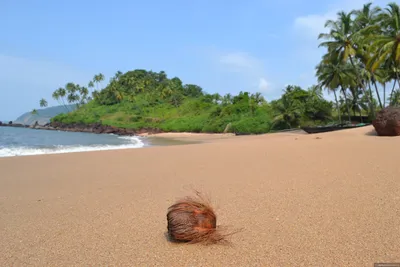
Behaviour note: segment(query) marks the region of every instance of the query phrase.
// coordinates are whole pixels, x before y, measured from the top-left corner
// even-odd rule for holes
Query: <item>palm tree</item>
[[[110,91],[117,101],[117,102],[121,102],[123,98],[124,98],[122,93],[119,89],[116,81],[115,80],[110,83]]]
[[[362,91],[356,86],[350,86],[349,91],[350,93],[348,97],[349,98],[349,102],[350,108],[353,112],[353,115],[356,116],[356,112],[358,112],[362,123],[362,111],[364,107],[363,103],[361,102],[362,96]]]
[[[356,57],[360,60],[361,66],[360,71],[362,79],[365,83],[368,83],[368,85],[371,97],[372,97],[371,86],[370,82],[374,85],[379,104],[382,109],[383,107],[382,103],[377,85],[377,79],[375,74],[373,70],[368,66],[368,62],[372,55],[370,50],[371,44],[370,36],[374,36],[378,32],[380,31],[380,27],[378,25],[381,8],[377,7],[371,8],[372,3],[366,3],[361,10],[354,10],[353,12],[356,16],[354,20],[354,31],[358,32],[363,30],[363,29],[367,28],[370,30],[365,32],[366,36],[361,36],[361,38],[357,44],[358,47]],[[373,101],[371,98],[371,102]]]
[[[212,94],[213,103],[218,104],[219,104],[222,99],[221,95],[219,93],[216,93]]]
[[[277,124],[286,124],[290,129],[294,126],[298,124],[302,114],[302,109],[298,102],[291,99],[289,95],[285,93],[279,100],[272,102],[272,105],[275,112],[272,123],[271,128],[272,128]],[[288,87],[286,91],[284,91],[290,93],[291,88]]]
[[[371,8],[372,4],[372,2],[363,5],[363,8],[360,10],[354,10],[353,12],[356,16],[355,20],[354,21],[358,29],[362,29],[370,25],[374,25],[379,22],[379,16],[381,11],[381,7],[377,7]]]
[[[257,92],[255,93],[250,96],[251,98],[252,99],[253,99],[256,105],[261,105],[261,104],[266,102],[265,99],[260,92]]]
[[[390,102],[393,96],[393,94],[395,91],[395,87],[397,82],[400,90],[400,80],[398,79],[397,78],[400,72],[400,68],[393,67],[389,66],[388,65],[385,69],[387,72],[388,77],[388,81],[393,81],[393,84],[389,98],[389,102]],[[388,63],[389,63],[389,61],[385,62]]]
[[[387,8],[385,8],[385,12],[381,13],[379,16],[381,27],[379,34],[372,35],[368,39],[371,44],[368,52],[373,55],[367,60],[367,66],[374,74],[377,70],[382,69],[389,73],[384,75],[383,81],[388,82],[392,79],[394,79],[393,88],[390,94],[389,104],[391,103],[396,83],[400,81],[399,69],[400,63],[400,9],[398,4],[394,3],[389,3]],[[384,100],[385,102],[385,95]]]
[[[389,104],[396,102],[397,101],[392,101],[394,96],[396,81],[400,85],[400,77],[399,73],[400,61],[400,8],[398,4],[392,2],[388,4],[388,8],[385,8],[385,12],[381,14],[382,29],[379,35],[373,37],[371,48],[371,50],[375,52],[368,63],[373,72],[381,66],[389,70],[394,82],[392,90],[390,94]]]
[[[370,25],[360,29],[356,26],[360,25],[352,21],[352,16],[355,12],[354,11],[347,13],[342,11],[337,13],[338,17],[337,21],[329,20],[325,23],[325,27],[329,27],[330,29],[329,33],[323,33],[319,34],[318,39],[327,39],[327,41],[320,43],[319,47],[326,47],[328,50],[328,56],[332,61],[336,58],[340,59],[344,64],[349,60],[355,72],[358,84],[359,84],[365,94],[367,95],[365,84],[361,78],[360,67],[356,59],[356,55],[358,55],[360,51],[359,49],[365,37],[370,35],[375,29],[377,25]],[[371,110],[374,116],[374,111],[371,102]]]
[[[379,35],[371,36],[374,40],[373,42],[374,46],[378,48],[378,53],[373,65],[375,69],[381,64],[385,61],[390,58],[396,65],[400,64],[400,52],[398,48],[400,44],[400,6],[396,3],[393,2],[388,4],[388,6],[380,16],[382,27]]]
[[[81,93],[81,104],[87,103],[86,102],[89,100],[90,96],[88,99],[89,92],[88,88],[84,87],[80,87],[78,88],[80,95]]]
[[[98,86],[100,82],[101,83],[105,78],[104,75],[101,73],[98,74],[93,77],[93,83],[96,83],[97,87],[97,90],[99,90]]]
[[[89,81],[88,85],[88,89],[89,87],[92,91],[93,94],[94,85],[94,82],[93,81]]]
[[[43,98],[42,98],[39,103],[40,105],[40,107],[47,107],[48,106],[48,102]]]
[[[231,94],[229,93],[227,93],[227,94],[223,96],[222,101],[222,105],[228,105],[232,104],[233,98]]]
[[[117,71],[114,76],[114,79],[118,81],[120,77],[121,77],[123,73],[121,71]]]
[[[390,106],[398,106],[400,103],[400,90],[395,90],[393,93],[392,98],[390,100]]]
[[[59,88],[53,92],[52,97],[52,98],[56,100],[60,103],[60,98],[61,100],[61,101],[63,105],[69,113],[69,108],[67,107],[65,103],[64,98],[65,97],[67,93],[65,88],[59,87],[61,88]]]
[[[385,68],[380,68],[376,70],[375,69],[374,76],[376,80],[383,88],[383,108],[387,107],[386,106],[386,85],[391,79],[389,71]]]
[[[318,85],[314,85],[309,88],[308,89],[309,94],[311,98],[319,100],[323,98],[323,96],[322,87]]]
[[[327,88],[328,92],[332,91],[335,97],[336,107],[338,111],[339,121],[341,124],[341,116],[340,107],[337,96],[336,91],[339,87],[345,98],[345,102],[347,110],[349,120],[350,122],[350,108],[345,89],[345,85],[349,87],[354,86],[354,71],[351,65],[342,63],[336,58],[330,58],[329,55],[324,57],[324,59],[321,63],[317,65],[316,69],[316,73],[320,88]]]
[[[254,115],[257,108],[257,106],[258,106],[265,102],[265,100],[262,95],[261,93],[257,92],[258,93],[252,94],[250,95],[249,100],[249,105],[252,115]],[[223,99],[221,98],[220,98],[221,100]]]
[[[161,97],[164,99],[172,95],[173,91],[170,86],[168,86],[168,85],[164,87],[161,92]]]

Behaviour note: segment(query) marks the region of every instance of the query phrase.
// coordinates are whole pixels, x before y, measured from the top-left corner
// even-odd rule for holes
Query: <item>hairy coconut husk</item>
[[[227,242],[226,237],[233,233],[223,233],[219,227],[217,230],[217,218],[215,213],[208,200],[205,199],[200,193],[196,191],[197,198],[193,197],[186,197],[176,202],[176,203],[169,207],[167,217],[168,226],[167,227],[169,236],[171,241],[180,242],[194,243],[213,244],[223,242]]]

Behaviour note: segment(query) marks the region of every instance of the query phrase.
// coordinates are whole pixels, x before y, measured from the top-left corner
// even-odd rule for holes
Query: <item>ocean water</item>
[[[149,144],[145,139],[134,136],[119,136],[111,134],[96,134],[90,133],[68,132],[44,130],[39,130],[26,128],[8,127],[0,127],[0,157],[6,157],[32,155],[66,153],[74,152],[93,151],[117,149],[139,148],[149,146]]]

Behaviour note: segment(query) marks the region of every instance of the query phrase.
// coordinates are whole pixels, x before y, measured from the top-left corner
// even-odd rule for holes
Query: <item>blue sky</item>
[[[359,8],[367,1],[359,0],[298,1],[293,0],[281,1],[256,0],[240,1],[215,0],[195,1],[179,0],[163,1],[159,0],[149,1],[126,0],[102,1],[0,0],[0,23],[2,27],[0,41],[0,120],[13,120],[23,113],[39,107],[39,99],[43,97],[49,101],[49,106],[58,104],[50,98],[53,91],[71,81],[84,85],[97,73],[102,72],[108,80],[118,69],[123,72],[139,68],[157,71],[163,70],[171,77],[178,76],[183,82],[200,85],[206,92],[230,93],[235,94],[241,91],[262,92],[267,100],[277,99],[287,83],[307,87],[315,83],[314,68],[323,52],[318,46],[317,34],[324,30],[323,24],[327,19],[334,18],[337,11]],[[373,1],[382,6],[389,1]]]

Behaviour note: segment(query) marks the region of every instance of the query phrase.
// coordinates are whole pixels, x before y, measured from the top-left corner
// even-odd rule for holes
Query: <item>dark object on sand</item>
[[[341,130],[356,128],[362,127],[370,125],[369,123],[360,123],[358,124],[353,125],[351,124],[339,124],[326,126],[306,127],[302,127],[301,129],[310,134],[320,133]]]
[[[250,133],[241,133],[235,132],[235,136],[248,135],[253,135]]]
[[[376,116],[376,118],[372,123],[378,136],[399,136],[400,134],[400,107],[386,107],[378,112]]]
[[[209,202],[197,192],[197,198],[187,197],[178,201],[168,209],[167,218],[168,225],[167,227],[170,240],[176,242],[199,243],[210,244],[222,242],[226,241],[225,237],[234,233],[222,234],[217,227],[217,218],[215,213]]]

